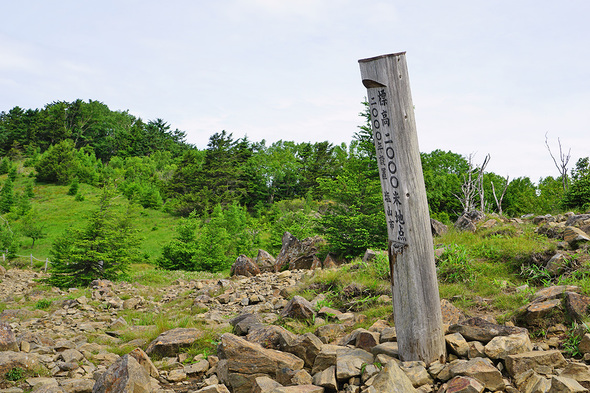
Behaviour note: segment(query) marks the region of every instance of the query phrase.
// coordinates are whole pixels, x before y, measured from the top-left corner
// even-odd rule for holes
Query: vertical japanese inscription
[[[393,141],[393,129],[391,125],[387,104],[388,102],[387,91],[383,88],[379,87],[368,89],[369,99],[369,103],[374,140],[382,188],[385,212],[388,230],[388,236],[393,248],[397,252],[401,252],[407,244],[405,229],[407,224],[403,213],[402,198],[400,192],[400,181],[396,156],[396,147]]]

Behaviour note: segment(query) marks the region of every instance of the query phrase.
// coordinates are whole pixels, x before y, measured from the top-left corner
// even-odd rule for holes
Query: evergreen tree
[[[137,248],[138,240],[134,230],[131,225],[131,215],[129,211],[123,215],[117,213],[114,204],[114,194],[110,187],[104,187],[98,203],[98,210],[94,212],[83,229],[69,229],[58,239],[54,243],[51,251],[52,259],[52,266],[51,277],[47,280],[50,284],[60,287],[85,286],[95,279],[105,279],[114,280],[122,277],[127,273],[130,263],[137,255]]]
[[[9,176],[0,191],[0,213],[6,213],[10,211],[15,201],[13,182]]]

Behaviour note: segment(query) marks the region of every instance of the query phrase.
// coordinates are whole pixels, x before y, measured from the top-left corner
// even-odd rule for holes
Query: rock
[[[547,300],[558,299],[563,298],[566,292],[579,292],[580,288],[576,286],[566,285],[561,285],[557,286],[552,286],[544,288],[536,292],[534,295],[533,303],[536,302],[542,302]]]
[[[448,382],[446,393],[482,393],[485,388],[485,386],[477,380],[477,379],[465,376],[457,376]]]
[[[298,386],[276,387],[268,392],[270,393],[324,393],[324,388],[312,385],[296,385]]]
[[[303,335],[299,336],[292,340],[287,335],[281,336],[281,350],[291,353],[304,360],[305,366],[311,369],[317,356],[320,352],[323,345],[322,341],[318,337],[311,333],[306,333]]]
[[[0,266],[0,279],[4,278],[6,274],[6,270],[1,264]]]
[[[337,353],[336,364],[336,376],[337,380],[346,380],[350,378],[360,376],[364,365],[373,363],[374,359],[373,354],[361,349],[349,349],[345,351]]]
[[[590,305],[590,297],[586,296],[573,292],[566,292],[565,295],[564,302],[566,311],[570,319],[580,322],[587,316],[588,312],[588,308]]]
[[[265,250],[259,249],[256,259],[256,263],[261,273],[270,272],[274,272],[275,262],[276,264],[276,259]]]
[[[131,392],[151,392],[151,381],[148,372],[132,356],[126,355],[118,360],[105,371],[97,380],[92,390],[92,393]]]
[[[469,344],[468,355],[468,359],[472,359],[478,357],[486,357],[485,352],[485,348],[481,342],[477,341],[472,341],[467,344]]]
[[[489,322],[479,317],[474,317],[457,324],[449,326],[449,333],[460,333],[465,339],[479,341],[485,343],[489,342],[493,338],[497,336],[507,336],[513,334],[525,333],[527,330],[523,328],[499,325]]]
[[[386,392],[391,393],[409,393],[416,392],[416,390],[412,385],[411,381],[394,361],[389,361],[384,367],[378,375],[375,378],[372,385],[367,390],[368,393],[382,393]]]
[[[580,244],[586,243],[590,242],[590,236],[586,233],[580,229],[572,226],[566,226],[564,233],[564,240],[574,249],[578,248]]]
[[[234,334],[241,336],[248,334],[251,327],[256,326],[261,326],[261,320],[259,316],[254,314],[249,313],[245,313],[233,318],[228,322],[232,325],[234,329]]]
[[[481,221],[485,216],[482,212],[475,210],[474,211],[468,212],[459,217],[455,223],[455,227],[457,230],[475,232],[477,228],[476,226],[477,222]]]
[[[410,380],[413,386],[417,387],[433,383],[433,381],[425,367],[423,362],[415,361],[408,362],[404,362],[399,366],[402,370]]]
[[[458,363],[450,367],[450,373],[452,377],[459,376],[466,376],[474,378],[483,383],[486,389],[493,391],[504,390],[505,384],[500,371],[492,365],[489,359],[481,358],[475,358],[464,362]]]
[[[262,272],[261,271],[257,264],[250,258],[243,254],[240,254],[237,258],[231,268],[230,273],[231,276],[241,276],[250,277],[258,275]]]
[[[341,324],[329,324],[318,327],[314,333],[319,338],[325,343],[328,343],[333,341],[337,338],[344,332],[345,326]]]
[[[155,378],[159,378],[159,373],[157,369],[147,354],[140,348],[136,348],[127,354],[134,358],[138,362],[140,366],[142,366],[151,377]]]
[[[123,309],[127,310],[136,309],[140,307],[143,302],[143,300],[139,297],[132,297],[132,298],[124,300],[122,306]]]
[[[492,219],[487,220],[480,225],[479,228],[480,229],[489,229],[494,227],[498,222],[497,220],[492,218]]]
[[[225,385],[221,384],[213,384],[215,385],[208,386],[198,390],[194,393],[230,393],[230,392]],[[256,391],[256,393],[260,392]]]
[[[561,377],[565,377],[573,379],[580,383],[584,388],[589,389],[590,387],[590,371],[588,366],[584,364],[580,363],[568,363],[564,370],[558,375]]]
[[[203,332],[195,328],[176,328],[167,331],[161,334],[149,344],[145,352],[149,355],[156,355],[164,357],[169,356],[175,356],[181,348],[189,348],[197,340],[202,337]]]
[[[312,374],[316,374],[317,372],[322,371],[331,366],[335,366],[337,362],[337,358],[339,353],[343,353],[349,350],[349,348],[338,346],[339,345],[324,344],[321,348],[320,353],[316,357],[312,370]]]
[[[305,240],[300,241],[288,232],[285,232],[282,239],[282,247],[280,252],[276,259],[275,266],[275,271],[277,272],[287,268],[290,270],[301,269],[309,269],[314,265],[322,265],[316,255],[318,246],[326,242],[325,240],[318,236],[304,239]]]
[[[466,358],[468,354],[469,345],[463,336],[459,333],[453,333],[447,335],[444,337],[447,345],[451,352],[455,354],[460,357]]]
[[[288,303],[280,314],[281,318],[306,319],[312,318],[315,313],[313,305],[308,301],[304,298],[300,296],[294,296]]]
[[[234,392],[250,392],[254,383],[255,378],[265,374],[274,379],[279,369],[286,368],[293,370],[298,370],[302,369],[304,365],[304,361],[296,356],[291,354],[264,348],[257,344],[252,343],[232,334],[226,333],[221,336],[221,342],[218,348],[218,354],[220,358],[218,365],[218,375],[221,381],[232,388]]]
[[[565,367],[566,362],[562,354],[557,350],[552,350],[548,351],[533,351],[512,355],[505,356],[505,364],[508,372],[512,377],[525,371],[532,370],[536,371],[543,370],[547,367],[551,369]]]
[[[79,378],[75,378],[73,379],[69,379],[61,382],[60,386],[65,393],[89,393],[94,392],[93,388],[95,384],[95,381],[91,379]]]
[[[208,370],[210,366],[208,361],[204,359],[201,359],[184,367],[184,371],[187,375],[196,374],[203,374]]]
[[[166,379],[171,382],[179,382],[184,380],[188,377],[184,369],[173,369],[168,372],[168,375]]]
[[[323,387],[329,390],[336,391],[338,387],[336,377],[336,366],[330,366],[324,370],[316,373],[313,377],[313,383],[314,385]]]
[[[441,222],[434,219],[430,218],[430,220],[432,235],[434,237],[438,236],[442,236],[448,232],[448,228],[447,225],[446,225]]]
[[[578,350],[583,354],[590,353],[590,335],[589,333],[585,333],[582,337],[580,342],[578,345]]]
[[[518,375],[513,379],[520,392],[525,393],[546,393],[550,386],[550,381],[546,378],[541,376],[531,369]]]
[[[336,258],[335,256],[330,253],[328,253],[321,266],[325,269],[333,269],[337,268],[340,264],[340,263]]]
[[[396,342],[385,342],[380,344],[379,344],[371,348],[371,353],[375,356],[376,356],[380,354],[384,354],[390,357],[395,357],[395,358],[399,357],[399,352],[398,343]]]
[[[269,392],[273,389],[277,387],[282,387],[282,385],[274,380],[267,376],[256,377],[253,384],[252,393],[264,393]]]
[[[59,354],[58,358],[61,358],[64,362],[68,363],[73,362],[78,362],[84,359],[84,355],[82,353],[75,349],[66,349]]]
[[[16,352],[9,350],[0,351],[0,375],[3,375],[7,372],[14,368],[20,368],[24,370],[31,370],[35,369],[40,366],[39,359],[38,355],[31,353]]]
[[[363,263],[367,263],[367,262],[371,261],[376,258],[377,253],[373,250],[371,249],[367,249],[364,254],[362,260]]]
[[[291,340],[295,340],[297,336],[280,326],[274,325],[265,325],[261,326],[258,326],[254,329],[250,329],[246,337],[247,341],[259,344],[265,348],[279,350],[281,347],[281,342]]]
[[[462,311],[455,307],[452,303],[445,299],[441,299],[441,308],[443,324],[451,325],[459,323],[466,318]]]
[[[546,327],[553,323],[554,321],[548,318],[549,315],[559,315],[563,311],[561,299],[552,299],[544,301],[531,303],[518,310],[515,316],[515,319],[519,324],[531,327]]]
[[[527,333],[521,333],[521,334],[506,336],[498,336],[493,338],[484,348],[485,354],[492,359],[504,359],[509,355],[532,351],[533,348]]]
[[[552,376],[550,390],[549,388],[548,393],[577,393],[587,392],[589,391],[573,379],[565,377],[557,376]]]
[[[550,274],[555,276],[561,274],[567,266],[568,262],[563,253],[558,252],[549,259],[545,268]]]
[[[0,322],[0,351],[12,351],[19,352],[19,346],[17,342],[16,338],[9,324],[8,323]]]

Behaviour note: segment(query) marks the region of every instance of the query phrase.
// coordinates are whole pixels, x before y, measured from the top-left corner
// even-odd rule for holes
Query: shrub
[[[440,281],[451,283],[463,282],[467,282],[471,280],[475,277],[476,273],[471,263],[465,246],[457,244],[452,244],[445,247],[445,250],[441,256],[437,259],[437,274]]]

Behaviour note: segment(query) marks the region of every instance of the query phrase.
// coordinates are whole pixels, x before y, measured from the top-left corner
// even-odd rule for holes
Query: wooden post
[[[434,256],[433,243],[425,188],[422,170],[411,94],[405,52],[359,60],[362,82],[367,89],[375,145],[381,181],[388,230],[389,250],[394,318],[397,333],[400,358],[405,361],[420,360],[429,363],[436,360],[444,361],[446,356],[444,335]]]
[[[32,269],[33,266],[33,256],[34,255],[30,254],[30,265]]]
[[[44,272],[45,270],[45,274],[47,272],[48,264],[48,258],[46,258]]]

